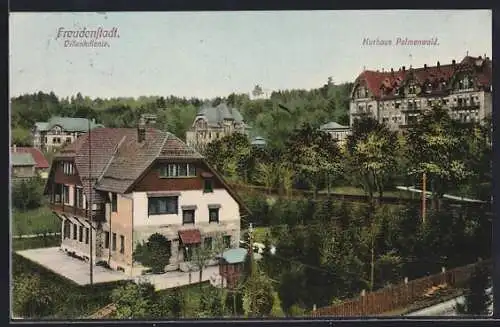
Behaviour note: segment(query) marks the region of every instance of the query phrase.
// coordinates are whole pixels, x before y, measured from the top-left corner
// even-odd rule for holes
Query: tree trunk
[[[330,176],[327,172],[326,176],[327,178],[326,177],[327,185],[327,193],[329,197],[330,193]]]
[[[202,287],[202,280],[203,274],[203,270],[200,266],[199,275],[200,290]]]
[[[236,293],[235,291],[237,290],[234,290],[233,294],[232,292],[233,296],[233,310],[235,318],[237,316],[237,312],[236,303],[237,303],[236,298]]]

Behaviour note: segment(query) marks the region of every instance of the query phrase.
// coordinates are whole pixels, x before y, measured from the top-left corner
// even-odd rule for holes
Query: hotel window
[[[89,228],[86,228],[85,231],[85,244],[89,244]]]
[[[111,200],[111,211],[113,212],[117,212],[117,195],[116,193],[112,193]]]
[[[110,232],[105,232],[105,246],[103,246],[107,249],[109,248],[110,244]]]
[[[209,179],[204,179],[204,187],[203,192],[206,193],[212,193],[213,191],[213,180]]]
[[[79,242],[83,242],[83,226],[79,226]]]
[[[148,197],[148,215],[171,214],[178,214],[178,196],[171,196],[169,197]]]
[[[117,235],[116,233],[112,233],[112,251],[116,251],[117,241]]]
[[[209,208],[209,223],[219,223],[219,208],[213,207],[214,208]]]
[[[125,239],[123,235],[120,235],[120,253],[122,253],[123,255],[124,251]]]
[[[161,167],[160,166],[159,173],[161,178],[184,177],[195,177],[196,175],[196,166],[193,164],[183,163],[181,164],[168,164]]]
[[[182,214],[183,224],[194,224],[195,222],[195,210],[193,209],[185,209],[187,210],[183,210],[183,216]]]
[[[77,231],[78,233],[77,225],[75,224],[73,224],[73,240],[77,240]]]

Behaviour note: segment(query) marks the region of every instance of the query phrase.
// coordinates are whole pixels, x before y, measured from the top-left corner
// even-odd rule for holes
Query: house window
[[[73,240],[76,240],[77,238],[77,234],[78,230],[77,229],[77,225],[75,224],[73,224]]]
[[[227,235],[225,236],[223,236],[223,243],[225,248],[230,248],[231,246],[231,236]]]
[[[112,193],[111,207],[111,211],[113,212],[117,212],[117,195],[116,193]]]
[[[204,240],[204,247],[207,249],[212,249],[212,237],[205,237]]]
[[[63,199],[65,204],[69,204],[69,186],[64,185],[63,188]]]
[[[204,182],[204,193],[212,193],[213,191],[213,180],[209,179],[205,179]]]
[[[83,242],[83,226],[79,226],[79,242]]]
[[[69,137],[67,137],[65,142],[67,143],[71,143],[71,138]]]
[[[209,208],[209,223],[219,223],[219,208]]]
[[[110,244],[110,232],[105,232],[105,248],[108,249]]]
[[[73,163],[64,161],[62,165],[63,165],[63,173],[66,175],[74,175],[74,167]]]
[[[194,224],[195,222],[195,210],[191,209],[187,210],[183,210],[183,224]]]
[[[178,214],[178,196],[172,196],[170,197],[152,197],[148,198],[148,215],[169,214]]]
[[[180,164],[168,164],[161,167],[160,167],[159,171],[160,175],[161,178],[184,177],[195,177],[196,175],[196,167],[194,164],[182,163]]]
[[[123,255],[124,251],[125,240],[123,235],[120,235],[120,253],[122,253]]]
[[[71,231],[71,223],[67,220],[65,220],[64,225],[64,237],[65,239],[69,239],[71,236],[70,237]]]
[[[193,249],[197,247],[199,245],[188,245],[183,248],[184,261],[188,262],[192,260],[193,253]]]
[[[118,234],[114,233],[112,235],[112,250],[115,251],[116,251],[117,235]]]
[[[89,228],[86,228],[85,231],[85,244],[89,244]]]
[[[83,192],[82,188],[78,187],[76,189],[76,206],[79,208],[83,208],[83,202],[84,204],[83,197]]]

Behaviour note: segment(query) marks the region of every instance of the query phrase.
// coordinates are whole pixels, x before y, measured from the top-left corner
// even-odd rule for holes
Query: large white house
[[[193,248],[203,243],[209,247],[216,237],[222,237],[227,248],[239,247],[241,212],[247,210],[238,196],[208,164],[200,154],[170,133],[147,127],[142,124],[137,128],[97,128],[79,138],[73,143],[63,148],[54,158],[45,192],[50,195],[52,209],[61,220],[62,236],[61,248],[65,251],[84,258],[90,258],[90,246],[92,246],[94,262],[105,261],[111,268],[128,272],[139,264],[133,261],[133,253],[136,245],[155,233],[161,233],[170,241],[171,257],[167,270],[188,269]],[[90,232],[93,236],[90,245]],[[91,215],[88,209],[92,205]]]
[[[67,144],[74,142],[76,138],[85,133],[90,129],[104,126],[100,124],[96,124],[94,120],[91,121],[85,118],[60,117],[56,116],[51,118],[48,122],[36,122],[32,130],[33,142],[34,147],[44,151],[55,151]]]

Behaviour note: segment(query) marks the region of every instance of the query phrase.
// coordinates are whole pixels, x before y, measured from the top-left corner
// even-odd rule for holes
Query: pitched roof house
[[[215,107],[207,105],[202,106],[198,111],[191,128],[186,133],[186,143],[200,151],[203,151],[207,144],[215,140],[236,132],[241,133],[246,135],[250,127],[245,123],[243,118],[238,109],[229,107],[224,102]]]
[[[89,259],[91,243],[95,261],[105,261],[113,268],[133,273],[140,265],[134,261],[132,255],[136,245],[155,233],[162,233],[170,241],[171,257],[167,270],[188,269],[193,247],[202,243],[209,244],[217,237],[223,237],[227,248],[237,247],[239,240],[241,213],[247,210],[240,198],[210,166],[200,154],[171,133],[141,125],[137,128],[97,128],[83,135],[74,142],[63,148],[54,158],[45,191],[50,196],[52,210],[63,221],[61,249]]]
[[[350,127],[348,126],[344,126],[332,121],[332,122],[327,123],[320,126],[320,131],[327,133],[334,139],[340,142],[344,142],[349,134],[350,134]]]
[[[13,159],[13,167],[15,162],[20,160],[21,157],[23,157],[31,163],[32,160],[34,163],[34,170],[39,176],[43,178],[47,178],[48,172],[49,164],[43,153],[39,149],[32,147],[18,147],[14,144],[11,148],[11,155]],[[32,159],[27,159],[29,157]]]
[[[86,118],[62,117],[54,116],[47,122],[36,122],[32,131],[33,137],[33,146],[47,151],[56,150],[69,143],[71,143],[82,134],[87,132],[90,129],[98,128],[104,126],[101,124],[97,124],[94,120],[90,120]]]
[[[15,153],[11,153],[11,170],[12,168],[11,177],[14,179],[22,179],[35,177],[36,173],[35,169],[36,163],[31,154],[29,153],[17,153],[13,152]]]

